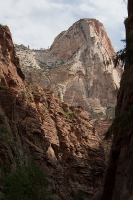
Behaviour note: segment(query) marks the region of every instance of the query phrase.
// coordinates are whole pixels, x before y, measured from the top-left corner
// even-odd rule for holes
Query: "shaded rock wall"
[[[109,168],[108,166],[106,181],[103,194],[101,199],[104,200],[108,199],[109,200],[114,200],[118,199],[125,200],[132,200],[133,198],[133,91],[132,87],[133,83],[133,74],[132,70],[133,64],[131,63],[127,60],[124,73],[123,74],[120,87],[120,90],[118,94],[116,112],[116,118],[112,126],[109,131],[110,133],[114,135],[112,148],[110,156]],[[133,5],[132,1],[128,0],[128,17],[125,22],[126,31],[127,47],[127,48],[132,50],[132,47],[133,35],[131,34],[133,30],[133,20],[132,16],[133,16]]]

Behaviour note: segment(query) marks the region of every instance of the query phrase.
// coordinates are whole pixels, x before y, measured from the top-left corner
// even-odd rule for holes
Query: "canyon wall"
[[[87,112],[83,110],[80,106],[71,106],[66,103],[60,101],[59,98],[55,98],[53,91],[49,89],[40,87],[25,81],[25,77],[22,72],[19,66],[19,60],[16,54],[9,28],[6,26],[0,26],[0,179],[3,180],[6,174],[17,169],[17,167],[27,165],[28,161],[31,156],[34,156],[36,161],[43,167],[48,176],[49,183],[53,193],[53,198],[58,199],[71,198],[81,191],[85,193],[85,199],[88,199],[94,196],[95,192],[99,190],[103,181],[105,169],[104,158],[104,152],[98,135],[91,123]],[[0,182],[0,196],[3,188],[3,181]]]
[[[117,101],[116,113],[116,117],[111,127],[108,132],[108,136],[110,135],[114,135],[112,148],[111,151],[109,165],[107,172],[106,180],[103,194],[101,200],[114,200],[118,199],[123,200],[133,200],[133,87],[132,89],[133,81],[133,62],[132,58],[133,46],[133,33],[132,35],[133,29],[133,2],[129,0],[128,3],[128,17],[125,21],[126,33],[126,41],[127,43],[125,56],[126,60],[125,70],[123,74],[120,86],[120,90],[118,94]]]

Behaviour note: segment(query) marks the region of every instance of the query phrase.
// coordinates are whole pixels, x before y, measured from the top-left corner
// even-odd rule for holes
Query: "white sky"
[[[125,30],[123,22],[127,15],[127,5],[121,0],[0,0],[0,23],[4,25],[8,25],[11,31],[13,38],[14,43],[19,44],[23,44],[32,48],[48,48],[52,43],[54,39],[61,31],[66,30],[75,22],[82,18],[94,18],[102,22],[112,43],[116,50],[123,48],[123,44],[120,40],[125,38]]]

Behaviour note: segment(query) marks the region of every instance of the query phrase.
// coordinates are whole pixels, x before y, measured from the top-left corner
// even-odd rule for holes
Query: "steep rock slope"
[[[62,199],[67,197],[71,198],[73,196],[79,191],[83,191],[85,194],[85,199],[89,199],[101,186],[104,176],[105,165],[104,162],[104,153],[97,133],[91,123],[87,113],[80,107],[69,106],[67,103],[61,103],[58,99],[54,97],[54,93],[50,90],[41,88],[25,82],[25,78],[19,67],[19,60],[16,55],[10,32],[8,26],[0,26],[0,43],[1,47],[0,54],[0,179],[2,180],[5,174],[11,170],[15,170],[20,165],[27,165],[29,156],[34,155],[36,159],[45,170],[48,175],[49,180],[55,199]],[[0,189],[3,187],[3,182],[1,182]]]
[[[21,67],[25,74],[27,79],[31,82],[35,82],[42,87],[50,88],[55,91],[57,96],[63,101],[65,101],[71,105],[79,105],[83,107],[87,111],[88,111],[93,118],[100,116],[101,117],[107,117],[109,118],[114,116],[114,109],[116,102],[116,91],[119,87],[119,83],[122,72],[121,66],[116,68],[118,69],[114,69],[113,62],[112,58],[115,54],[114,50],[110,41],[106,33],[102,24],[98,20],[92,19],[81,19],[72,25],[68,30],[61,33],[56,37],[50,49],[46,50],[40,50],[32,51],[28,49],[24,50],[22,47],[17,45],[16,48],[18,55],[20,59],[20,63]],[[26,60],[32,62],[33,56],[36,63],[38,64],[37,67],[26,63]],[[32,53],[31,57],[27,56]]]
[[[108,199],[109,200],[114,200],[118,199],[125,200],[133,200],[133,87],[132,89],[133,81],[133,62],[132,58],[133,46],[133,33],[132,35],[133,27],[133,1],[128,0],[128,17],[125,21],[126,32],[127,48],[127,52],[132,54],[126,54],[126,64],[124,73],[121,81],[120,90],[118,96],[118,100],[116,110],[116,118],[112,126],[109,130],[109,134],[114,134],[112,150],[111,149],[110,159],[103,195],[101,199],[104,200]]]

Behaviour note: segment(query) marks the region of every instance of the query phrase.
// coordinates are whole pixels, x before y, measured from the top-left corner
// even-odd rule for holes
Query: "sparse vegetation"
[[[59,100],[60,102],[61,100],[61,92],[59,91],[58,90],[57,97]]]
[[[64,61],[62,59],[60,63],[62,66],[64,63]]]
[[[117,87],[115,90],[112,90],[112,93],[114,97],[117,97],[118,91],[119,91]]]
[[[52,195],[52,191],[49,189],[49,185],[46,173],[44,172],[43,168],[32,159],[31,159],[28,164],[27,166],[19,166],[16,170],[11,172],[6,175],[3,181],[4,185],[3,190],[2,188],[3,195],[4,196],[0,198],[2,200],[55,200]],[[76,196],[71,199],[73,200],[84,200],[84,194],[81,192],[79,192]],[[67,198],[64,200],[69,200],[72,198]]]
[[[0,125],[0,140],[5,142],[8,143],[10,142],[10,139],[8,135],[8,129],[4,126],[6,125]]]
[[[11,140],[10,141],[9,130],[7,126],[7,122],[5,116],[2,114],[0,114],[0,140],[8,144],[10,144]]]
[[[0,27],[5,27],[5,25],[1,24],[0,23]]]
[[[26,97],[26,92],[25,91],[21,91],[19,94],[19,97],[23,99],[27,98]]]
[[[8,90],[9,88],[7,86],[3,85],[0,83],[0,89]]]
[[[41,61],[39,65],[42,69],[47,67],[47,64],[43,62],[42,63]]]
[[[62,114],[67,117],[69,117],[73,115],[74,114],[76,113],[74,111],[70,111],[68,112],[62,111]]]
[[[78,192],[76,196],[75,197],[74,196],[72,200],[84,200],[84,193],[82,192]],[[68,199],[64,199],[66,200],[70,200],[70,198],[66,198]]]
[[[133,64],[133,44],[132,46],[133,40],[133,31],[132,29],[129,33],[129,35],[128,39],[124,40],[120,40],[125,43],[126,43],[125,48],[124,48],[117,52],[116,56],[114,58],[114,66],[116,67],[120,63],[124,66],[126,65],[124,64],[129,65]],[[129,16],[131,17],[126,18],[125,23],[126,24],[129,20],[132,21],[133,21],[133,15]]]
[[[109,60],[104,61],[106,60],[103,61],[104,66],[107,66],[108,67],[110,63]]]
[[[5,184],[4,185],[3,191],[4,195],[1,199],[2,200],[53,200],[51,191],[49,190],[47,177],[42,167],[38,165],[35,161],[31,160],[27,166],[21,166],[16,169],[16,171],[12,172],[9,173],[6,177],[4,181]]]
[[[106,116],[103,112],[99,112],[99,113],[94,112],[93,108],[92,107],[90,112],[91,114],[91,118],[94,119],[105,118]]]

